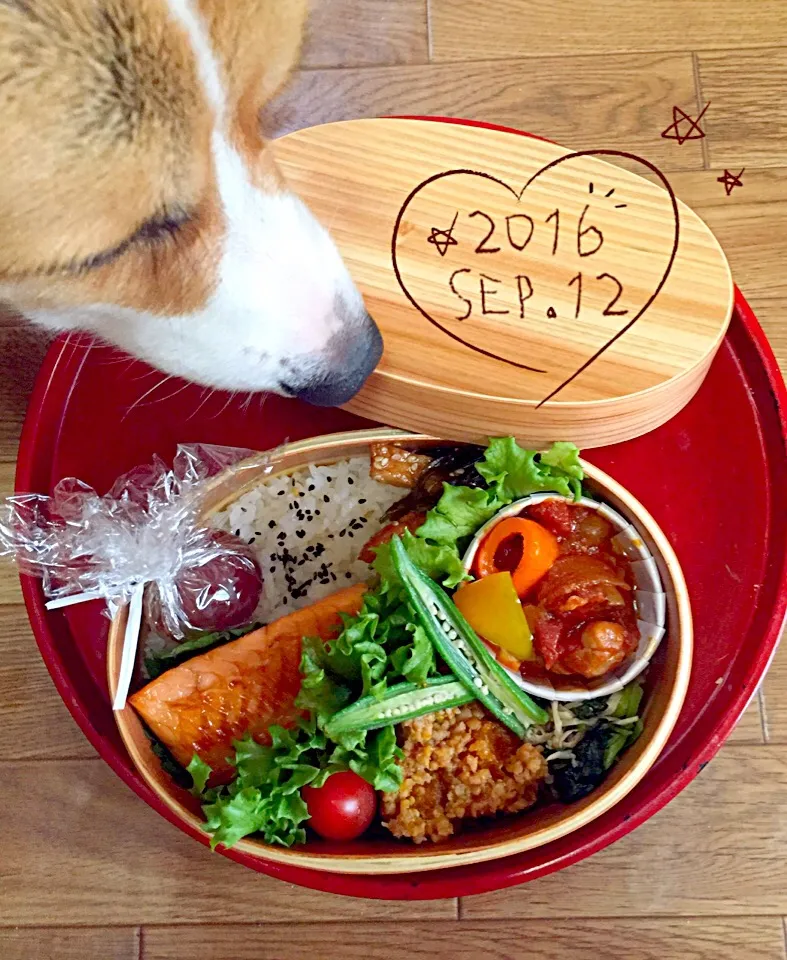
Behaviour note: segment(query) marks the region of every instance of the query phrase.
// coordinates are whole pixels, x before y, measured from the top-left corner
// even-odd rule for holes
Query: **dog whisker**
[[[200,411],[216,392],[214,388],[205,387],[203,390],[203,397],[199,404],[192,412],[186,420],[190,420],[197,415]]]
[[[232,391],[229,395],[227,400],[224,404],[220,409],[211,419],[214,420],[221,416],[225,412],[235,399],[237,395],[237,391]]]
[[[172,375],[167,375],[155,384],[135,401],[131,405],[126,411],[121,422],[123,422],[131,413],[134,409],[141,405],[142,401],[143,401],[160,387],[169,381],[175,379]]]

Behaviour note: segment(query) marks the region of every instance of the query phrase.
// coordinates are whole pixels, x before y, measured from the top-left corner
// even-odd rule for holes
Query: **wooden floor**
[[[407,904],[357,901],[295,889],[245,870],[188,840],[135,797],[94,754],[63,707],[38,656],[13,577],[0,577],[0,959],[5,960],[182,960],[456,958],[683,960],[784,960],[787,905],[787,647],[778,655],[762,692],[717,758],[670,807],[613,847],[566,871],[518,889],[466,900]],[[668,172],[678,194],[708,222],[727,251],[737,282],[753,304],[783,364],[787,367],[787,2],[783,0],[553,0],[317,0],[303,70],[267,118],[276,132],[331,119],[388,114],[442,114],[487,120],[536,132],[575,148],[618,147],[642,153]],[[44,345],[29,329],[10,321],[0,328],[0,485],[9,490],[25,399]],[[675,105],[694,116],[709,100],[704,139],[680,144],[661,137]],[[728,198],[716,178],[726,170],[743,173],[743,184]]]

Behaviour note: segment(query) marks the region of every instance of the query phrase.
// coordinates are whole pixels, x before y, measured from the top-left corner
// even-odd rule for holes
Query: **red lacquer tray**
[[[522,883],[571,864],[609,845],[651,816],[685,787],[714,755],[752,697],[774,653],[787,606],[787,515],[783,498],[787,485],[787,392],[766,339],[744,298],[737,292],[735,313],[727,336],[699,394],[678,416],[646,437],[590,452],[587,457],[622,483],[650,510],[674,545],[687,579],[695,617],[695,664],[685,708],[665,752],[637,788],[609,813],[581,830],[550,845],[499,861],[417,875],[373,877],[342,876],[252,860],[230,851],[224,855],[283,880],[326,891],[364,897],[411,899],[475,894]],[[17,490],[49,492],[63,476],[74,475],[103,490],[121,473],[158,455],[170,461],[178,443],[198,441],[261,449],[292,440],[370,425],[348,413],[311,408],[283,398],[253,399],[214,393],[168,378],[112,350],[82,338],[62,339],[50,349],[36,384],[22,438],[17,473]],[[25,599],[41,653],[69,710],[105,761],[145,801],[175,823],[131,766],[116,729],[105,684],[106,620],[96,604],[47,614],[38,582],[22,578]],[[206,838],[177,824],[204,843]]]

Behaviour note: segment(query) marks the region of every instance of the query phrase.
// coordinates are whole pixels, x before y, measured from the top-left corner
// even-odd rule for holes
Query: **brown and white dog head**
[[[210,386],[235,390],[273,390],[327,405],[343,403],[358,390],[381,356],[382,340],[328,233],[282,182],[260,130],[259,112],[285,80],[298,55],[307,0],[0,0],[0,280],[0,294],[36,321],[57,330],[86,329],[170,373]]]

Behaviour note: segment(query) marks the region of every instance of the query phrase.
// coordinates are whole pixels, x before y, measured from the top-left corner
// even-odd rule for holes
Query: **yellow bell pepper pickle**
[[[454,603],[474,630],[483,638],[497,645],[521,661],[535,659],[531,632],[520,601],[510,572],[503,571],[461,586],[454,595]]]

